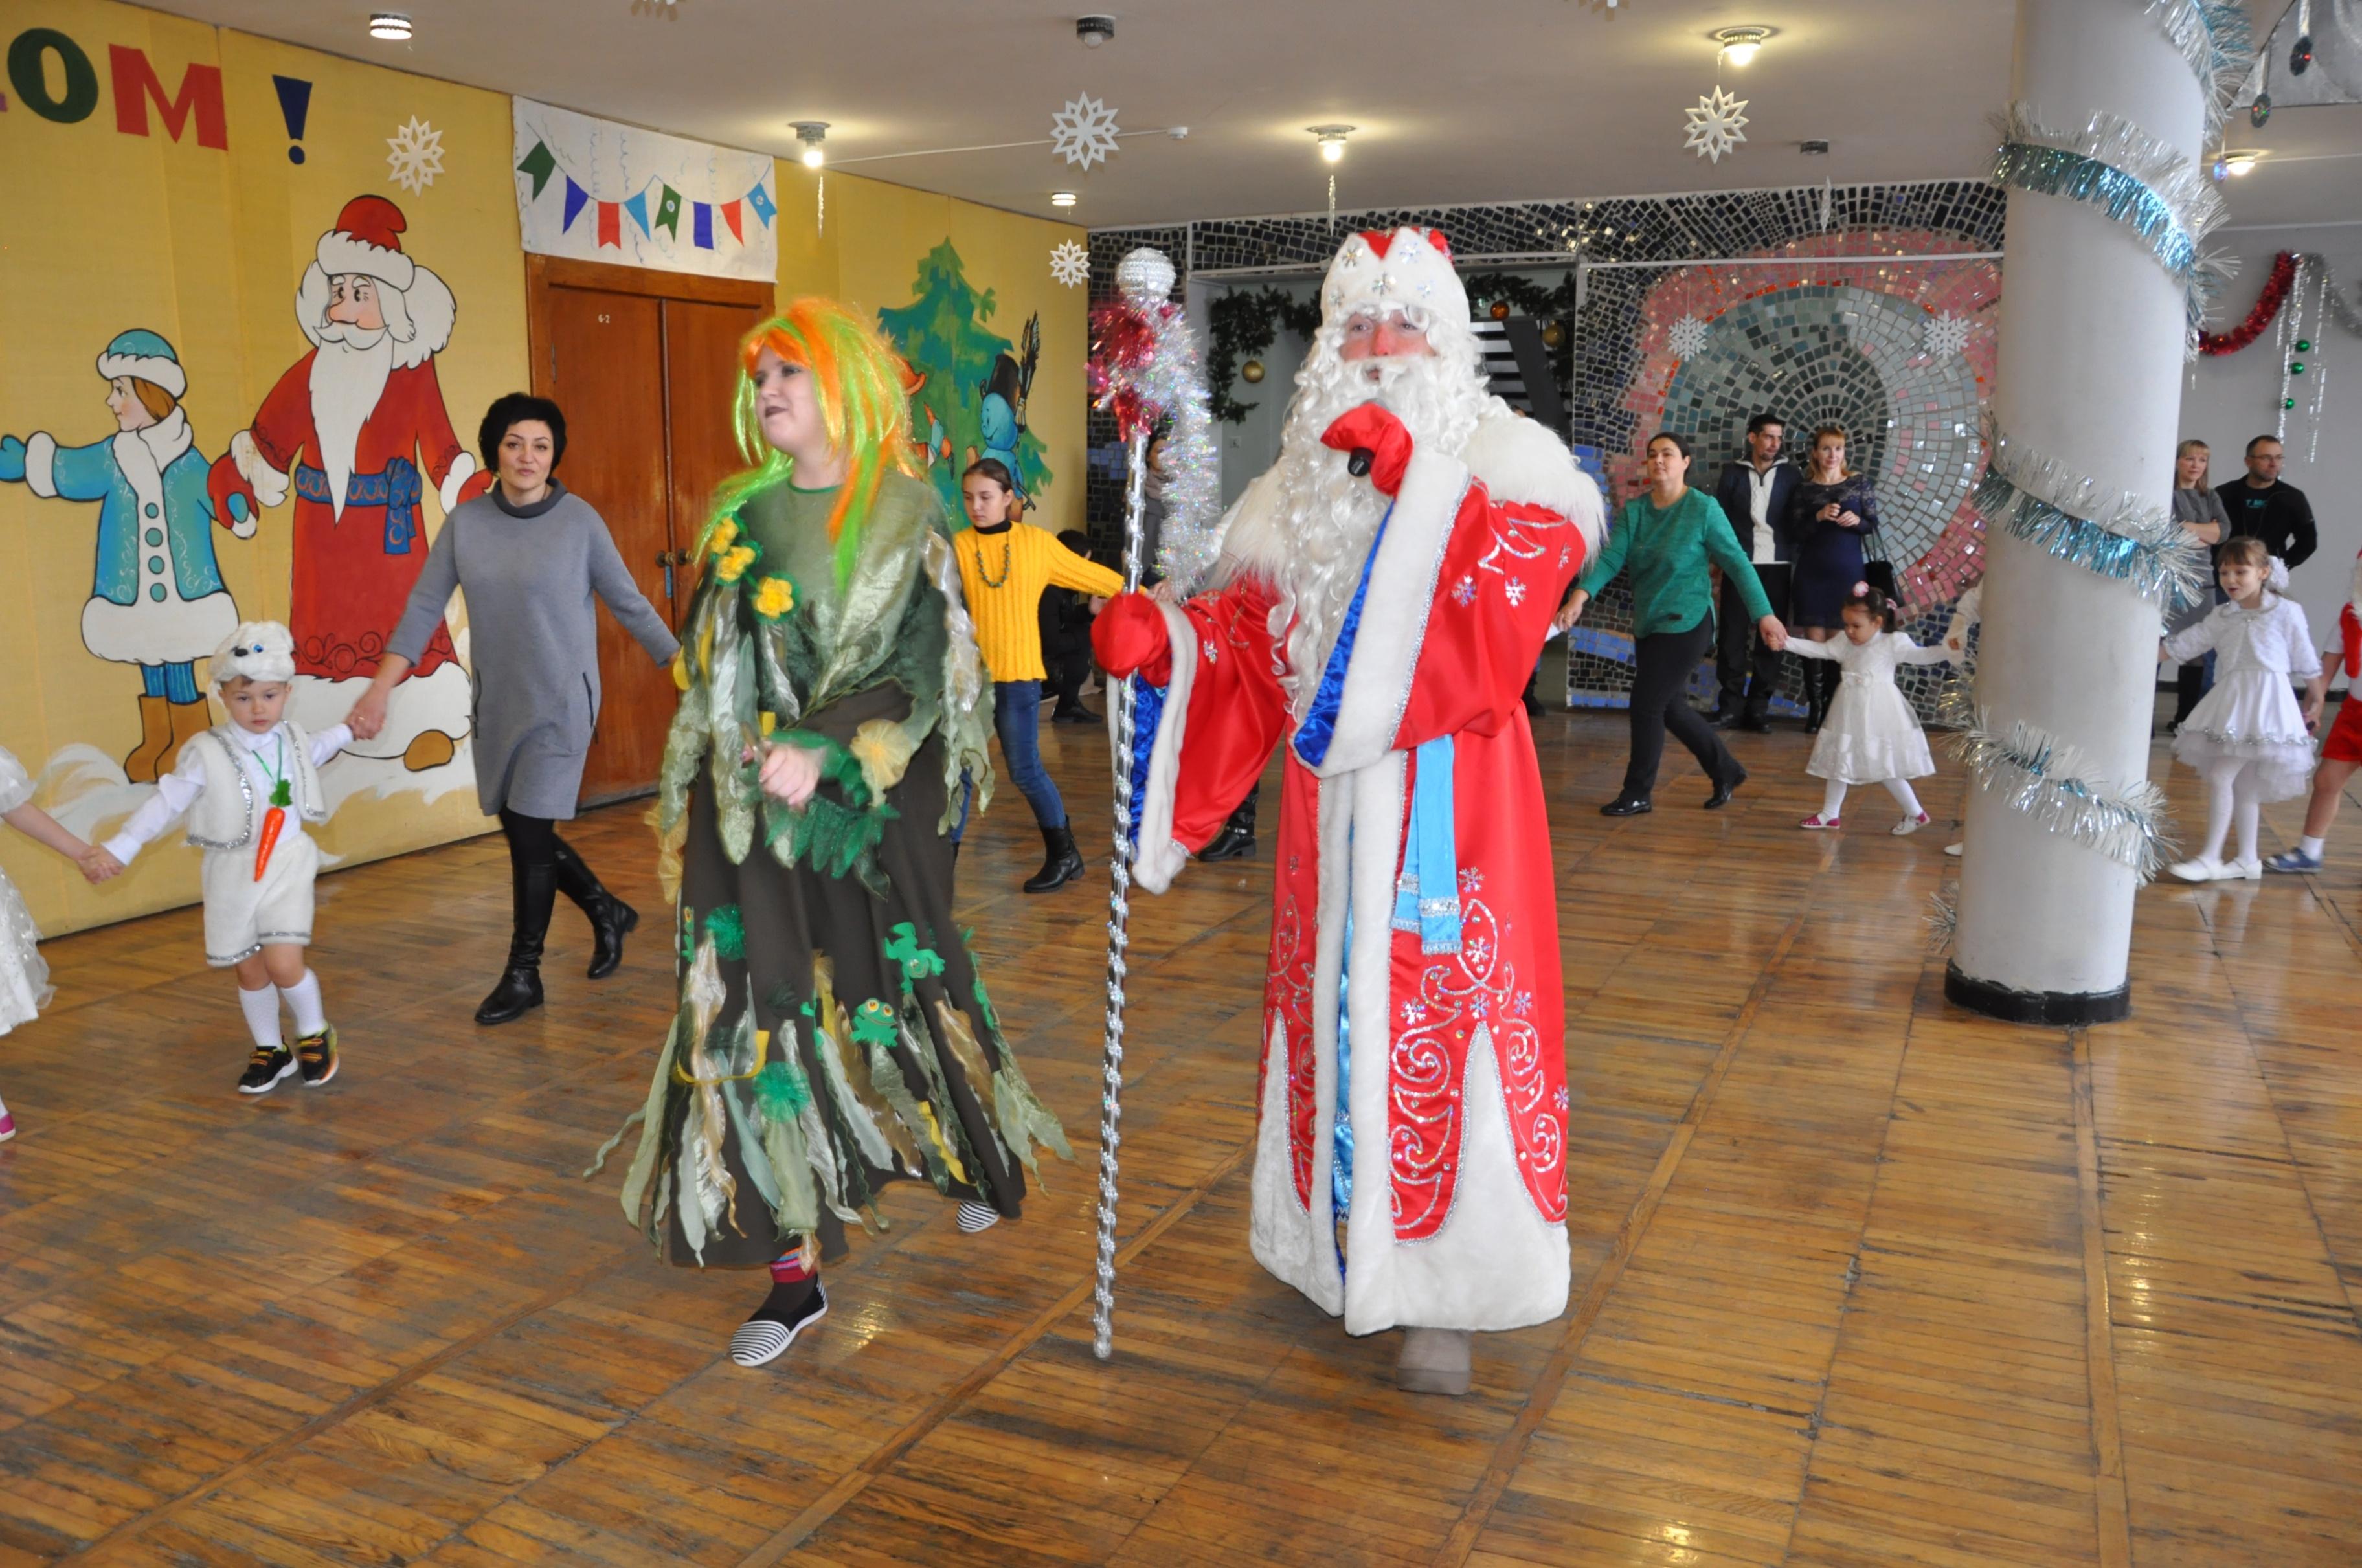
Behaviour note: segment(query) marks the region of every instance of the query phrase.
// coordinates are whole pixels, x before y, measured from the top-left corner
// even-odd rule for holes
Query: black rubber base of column
[[[1945,985],[1946,999],[1981,1014],[2011,1022],[2057,1026],[2076,1026],[2123,1021],[2131,1014],[2129,984],[2111,991],[2095,993],[2033,992],[2016,989],[1967,976],[1954,964],[1948,965]]]

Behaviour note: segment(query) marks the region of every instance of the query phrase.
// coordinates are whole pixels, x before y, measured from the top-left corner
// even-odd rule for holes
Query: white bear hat
[[[291,631],[284,625],[274,622],[244,622],[214,651],[209,663],[209,679],[216,687],[240,677],[258,682],[292,682],[295,675],[294,646]]]

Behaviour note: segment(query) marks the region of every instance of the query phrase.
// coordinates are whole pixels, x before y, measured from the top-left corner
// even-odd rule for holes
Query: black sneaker
[[[810,1281],[811,1288],[800,1296],[791,1295],[793,1286],[776,1285],[762,1307],[734,1331],[730,1342],[730,1357],[737,1366],[751,1368],[762,1366],[782,1356],[804,1330],[826,1316],[828,1302],[816,1276]]]
[[[320,1087],[333,1078],[338,1069],[337,1039],[337,1032],[331,1025],[319,1032],[300,1037],[294,1049],[297,1064],[304,1087]]]
[[[295,1057],[282,1043],[266,1046],[258,1043],[253,1049],[248,1065],[237,1084],[238,1092],[249,1095],[267,1094],[285,1078],[297,1070]]]

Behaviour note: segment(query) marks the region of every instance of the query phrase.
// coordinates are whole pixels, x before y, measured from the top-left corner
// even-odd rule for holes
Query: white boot
[[[1407,1392],[1465,1396],[1472,1383],[1473,1334],[1471,1331],[1413,1327],[1406,1329],[1398,1361],[1397,1386]]]

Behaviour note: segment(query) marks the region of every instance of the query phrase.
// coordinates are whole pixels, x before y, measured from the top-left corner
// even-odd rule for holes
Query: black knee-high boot
[[[602,978],[614,972],[623,959],[624,937],[637,926],[637,911],[607,890],[572,846],[560,838],[556,840],[556,888],[581,909],[591,925],[594,940],[593,953],[587,972],[589,978]]]
[[[513,860],[513,937],[503,976],[476,1010],[476,1022],[487,1025],[511,1022],[544,1002],[539,966],[556,896],[557,867],[551,863],[525,863]]]
[[[1842,672],[1837,665],[1826,661],[1814,661],[1806,668],[1808,708],[1805,733],[1817,733],[1823,726]]]

